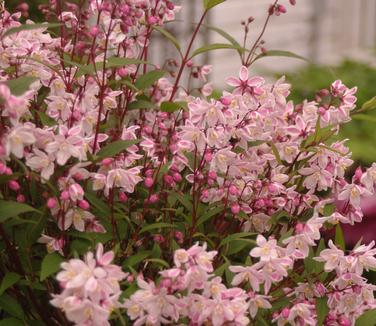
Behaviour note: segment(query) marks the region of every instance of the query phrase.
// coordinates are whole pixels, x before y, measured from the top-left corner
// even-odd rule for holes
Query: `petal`
[[[248,79],[249,74],[248,72],[248,68],[244,66],[242,66],[240,70],[239,75],[240,80],[245,81],[249,80]]]
[[[241,81],[234,77],[228,77],[230,78],[226,78],[226,83],[231,86],[235,87],[239,87],[241,85]]]

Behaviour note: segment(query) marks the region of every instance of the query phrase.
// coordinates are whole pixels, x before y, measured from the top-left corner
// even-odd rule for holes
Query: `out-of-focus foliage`
[[[43,21],[43,15],[39,8],[39,5],[48,3],[48,0],[33,0],[31,1],[24,1],[28,4],[29,8],[29,18],[33,20],[34,21]],[[15,12],[17,7],[23,1],[17,0],[7,0],[5,1],[6,7],[10,12]]]
[[[305,98],[314,99],[316,91],[327,87],[334,79],[341,79],[348,87],[358,86],[357,99],[358,97],[357,106],[359,107],[375,95],[376,75],[376,68],[371,67],[367,64],[349,60],[346,60],[336,67],[322,66],[312,65],[286,76],[287,80],[292,84],[292,91],[290,97],[296,103],[302,102]],[[350,139],[347,144],[353,152],[353,158],[358,161],[363,165],[367,165],[376,160],[376,112],[368,112],[369,121],[359,121],[355,116],[352,123],[343,126],[340,137]]]

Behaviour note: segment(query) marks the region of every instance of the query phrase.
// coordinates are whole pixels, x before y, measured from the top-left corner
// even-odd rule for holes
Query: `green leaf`
[[[42,29],[49,28],[58,27],[62,24],[56,23],[43,23],[39,24],[24,24],[20,26],[11,28],[6,31],[3,35],[2,37],[4,37],[23,31],[31,31],[29,30],[39,29],[44,28]]]
[[[352,116],[352,119],[363,121],[372,122],[372,123],[376,123],[376,118],[375,116],[371,116],[367,114],[357,113]]]
[[[238,51],[245,51],[245,49],[241,47],[233,45],[234,44],[220,43],[213,43],[215,44],[206,45],[199,48],[194,51],[191,57],[192,58],[200,54],[215,50],[226,49],[234,49]]]
[[[164,260],[157,258],[151,258],[144,260],[147,262],[149,262],[161,265],[162,266],[168,268],[170,267],[168,263]]]
[[[164,76],[166,72],[162,70],[153,70],[137,78],[135,85],[140,90],[149,88],[151,86],[157,81]]]
[[[232,241],[237,240],[248,237],[256,235],[256,233],[246,232],[239,232],[241,233],[236,233],[228,235],[228,236],[221,241],[219,247],[221,247],[225,245],[226,244],[230,243]],[[254,240],[252,242],[256,243]]]
[[[25,324],[21,321],[18,319],[11,317],[10,318],[6,318],[0,321],[0,326],[24,326]]]
[[[112,142],[105,146],[105,147],[101,148],[97,154],[97,157],[100,158],[112,157],[126,150],[127,148],[140,142],[140,140],[117,140],[119,141]]]
[[[329,308],[327,302],[327,297],[324,297],[320,298],[316,298],[316,306],[317,320],[318,326],[321,326],[325,320],[326,317],[329,311]]]
[[[240,55],[246,49],[242,49],[241,45],[236,41],[236,39],[225,31],[219,28],[213,26],[203,25],[205,26],[210,30],[217,32],[220,35],[227,40],[234,46],[239,49],[238,51]]]
[[[161,111],[163,112],[167,112],[172,113],[181,109],[187,107],[187,103],[182,101],[174,102],[167,102],[167,101],[161,103]]]
[[[241,239],[239,240],[232,240],[226,253],[227,256],[234,255],[232,254],[237,254],[242,250],[245,248],[250,246],[250,242],[248,241],[251,241],[252,248],[255,243],[253,240],[245,239]]]
[[[92,206],[93,206],[103,214],[103,217],[107,218],[108,217],[111,215],[111,212],[110,208],[105,202],[98,198],[97,197],[95,194],[89,192],[85,192],[85,196],[88,200]]]
[[[14,317],[19,317],[17,318],[23,319],[24,315],[23,310],[20,304],[12,297],[7,294],[3,294],[0,298],[0,308],[1,308],[9,314]]]
[[[56,253],[53,253],[46,255],[43,260],[41,266],[40,277],[40,281],[44,281],[46,278],[55,273],[60,269],[60,265],[63,261],[62,257]]]
[[[148,257],[152,254],[152,251],[148,250],[149,251],[141,251],[129,257],[124,261],[123,266],[124,268],[129,267],[135,266],[136,265],[147,258]]]
[[[4,277],[2,280],[0,288],[0,296],[9,288],[18,282],[21,278],[22,277],[18,274],[13,272],[8,272]]]
[[[165,29],[162,28],[158,26],[153,26],[153,29],[159,32],[160,33],[170,41],[180,53],[181,49],[180,45],[178,41],[170,32]]]
[[[269,50],[265,53],[262,53],[255,57],[255,58],[253,61],[266,57],[276,57],[274,56],[281,57],[286,57],[298,59],[306,61],[308,61],[307,59],[301,56],[289,51],[277,50]]]
[[[155,106],[152,102],[144,100],[138,100],[131,102],[128,106],[128,110],[145,109],[153,109]]]
[[[147,64],[150,62],[142,60],[133,58],[112,57],[111,57],[107,59],[106,68],[120,67],[135,64],[135,65],[140,64]]]
[[[188,212],[192,213],[193,209],[193,205],[191,201],[191,196],[188,194],[180,194],[176,192],[172,191],[171,191],[169,195],[172,198],[176,198],[188,211]]]
[[[371,309],[373,310],[369,310],[364,313],[356,320],[355,325],[356,326],[369,326],[376,325],[376,309]]]
[[[221,3],[225,2],[227,0],[203,0],[203,3],[204,9],[208,10],[216,6]]]
[[[40,213],[39,211],[30,206],[26,204],[16,202],[12,201],[6,201],[0,200],[0,223],[1,223],[12,217],[16,216],[23,213],[30,212],[35,212]]]
[[[6,84],[9,88],[11,93],[16,96],[19,96],[23,94],[27,91],[29,90],[31,84],[37,80],[37,78],[35,77],[27,76],[23,76],[18,78],[9,80],[6,81]]]
[[[344,236],[342,229],[340,224],[337,224],[335,234],[335,243],[340,249],[345,250],[346,248]]]
[[[218,206],[216,207],[211,209],[207,211],[202,215],[201,215],[196,224],[198,228],[198,226],[199,226],[208,220],[212,217],[222,212],[223,212],[224,207],[222,206]]]
[[[161,223],[156,223],[144,226],[141,230],[140,233],[141,234],[145,232],[150,231],[155,229],[166,228],[176,228],[176,226],[172,224],[168,223],[160,222]]]
[[[277,148],[274,143],[270,142],[268,142],[268,145],[271,146],[272,151],[277,161],[280,165],[283,165],[283,163],[281,159],[280,155]]]
[[[370,111],[376,109],[376,96],[374,97],[373,97],[369,100],[364,103],[359,111],[363,111],[362,112],[366,111]]]

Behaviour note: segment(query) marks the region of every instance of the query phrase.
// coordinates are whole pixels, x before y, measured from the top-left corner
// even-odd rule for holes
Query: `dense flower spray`
[[[1,7],[0,24],[0,234],[5,243],[1,248],[4,259],[0,269],[5,276],[1,288],[6,293],[0,303],[7,317],[31,321],[41,319],[49,325],[109,325],[113,323],[140,325],[253,325],[257,323],[283,325],[353,325],[362,314],[375,308],[374,287],[362,274],[376,268],[374,243],[357,245],[353,250],[345,250],[340,224],[353,224],[362,220],[361,198],[375,193],[376,165],[366,169],[358,168],[351,180],[344,174],[353,162],[345,141],[336,137],[342,124],[350,122],[351,116],[370,107],[356,108],[356,88],[349,88],[340,81],[334,81],[328,88],[318,92],[315,100],[296,104],[288,100],[290,85],[282,78],[270,84],[249,69],[254,61],[268,55],[262,38],[265,28],[249,49],[248,33],[253,17],[242,23],[245,34],[244,45],[229,43],[239,54],[241,61],[239,75],[227,78],[228,90],[216,95],[207,79],[212,67],[197,64],[195,57],[211,48],[193,49],[194,40],[208,11],[222,1],[204,1],[204,12],[185,51],[163,25],[174,20],[179,7],[167,0],[140,0],[104,1],[90,0],[86,6],[56,1],[40,8],[55,24],[20,23],[21,15],[27,15],[27,6],[13,15]],[[150,49],[157,32],[172,42],[178,53],[178,59],[168,59],[161,66],[150,63]],[[287,8],[276,0],[267,10],[266,26],[271,17],[284,14]],[[322,233],[335,227],[336,241],[324,241]],[[3,302],[18,299],[20,311],[4,308]],[[61,271],[53,278],[61,263]]]

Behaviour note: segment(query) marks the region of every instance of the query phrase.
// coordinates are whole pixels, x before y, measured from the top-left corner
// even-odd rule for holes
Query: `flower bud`
[[[128,199],[127,195],[123,192],[119,192],[118,197],[119,201],[124,202],[126,202]]]
[[[289,316],[290,312],[289,308],[285,307],[282,311],[281,314],[283,318],[287,319]]]
[[[62,200],[68,200],[69,198],[69,192],[66,190],[65,190],[61,193],[60,198]]]
[[[56,207],[57,203],[57,202],[56,198],[51,197],[51,199],[50,197],[47,201],[47,207],[50,209],[52,209]]]
[[[98,35],[100,32],[99,27],[97,26],[92,26],[89,31],[90,36],[94,37],[98,36]]]
[[[157,243],[159,244],[164,242],[165,241],[165,237],[164,239],[163,235],[157,234],[153,236],[153,240]]]
[[[16,202],[23,203],[27,200],[26,199],[25,196],[22,194],[18,194],[16,200],[18,201]]]
[[[237,214],[240,212],[240,207],[237,203],[233,203],[235,204],[232,204],[231,208],[231,212],[236,215]]]
[[[232,195],[236,195],[238,194],[238,190],[236,186],[232,185],[229,187],[229,193]]]
[[[151,177],[147,177],[144,181],[144,183],[147,188],[151,188],[153,186],[154,182],[154,181]]]
[[[18,191],[20,188],[20,187],[19,183],[15,180],[10,180],[8,183],[9,188],[14,191]]]
[[[119,68],[117,71],[118,75],[122,78],[126,77],[128,74],[128,70],[126,68],[122,67],[123,68]]]
[[[88,210],[90,208],[90,204],[85,200],[80,200],[78,201],[78,205],[81,209],[85,210]]]
[[[180,182],[182,181],[182,177],[180,173],[176,172],[173,174],[173,180],[176,182]]]
[[[151,203],[155,203],[159,200],[159,196],[156,194],[152,194],[149,199],[150,204]]]

